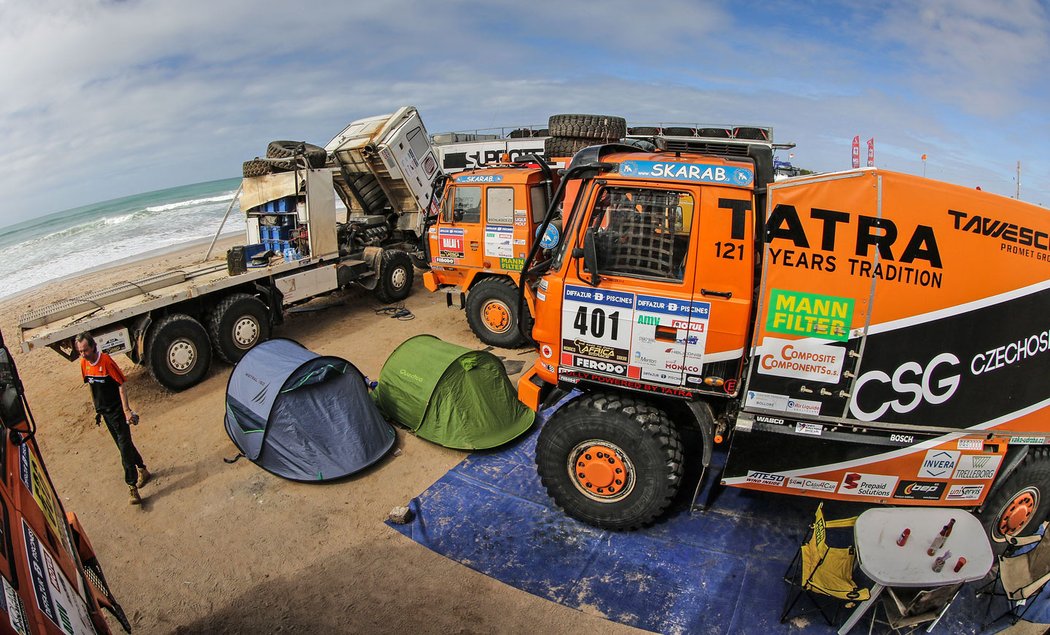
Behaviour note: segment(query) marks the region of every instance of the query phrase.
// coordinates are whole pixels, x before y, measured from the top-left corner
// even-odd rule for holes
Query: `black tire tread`
[[[567,486],[574,493],[576,488],[566,478],[559,480],[545,473],[540,452],[545,436],[552,433],[550,422],[542,428],[537,445],[536,461],[539,468],[541,482],[551,497],[563,511],[583,521],[606,529],[619,530],[634,530],[650,525],[665,512],[677,492],[683,476],[684,450],[678,430],[662,410],[644,401],[627,396],[611,393],[595,393],[577,399],[564,407],[569,417],[574,411],[589,410],[596,411],[610,418],[619,414],[627,415],[644,434],[657,441],[662,454],[666,457],[670,472],[656,482],[663,484],[663,491],[659,493],[654,504],[642,515],[636,518],[608,519],[581,518],[562,504],[563,496],[562,488]],[[555,457],[560,469],[564,473],[564,457]]]
[[[557,157],[571,157],[581,149],[595,144],[595,140],[591,139],[582,139],[552,136],[544,140],[544,151],[545,157],[549,159]]]
[[[411,258],[406,252],[398,249],[387,249],[382,252],[379,271],[379,279],[374,291],[376,297],[380,302],[387,303],[396,302],[407,298],[411,291],[414,280],[414,270]],[[388,282],[386,275],[389,267],[397,265],[394,260],[398,260],[407,265],[408,279],[404,288],[400,290],[393,289]]]
[[[472,332],[484,343],[493,346],[505,348],[517,348],[523,345],[528,341],[521,334],[519,320],[520,316],[515,315],[517,303],[517,287],[510,279],[490,277],[480,281],[468,291],[466,304],[467,320]],[[499,299],[507,301],[512,312],[513,328],[505,334],[495,334],[485,329],[478,315],[478,310],[484,298],[496,296],[504,293],[508,296]],[[530,333],[533,319],[530,313],[523,317]]]
[[[1034,533],[1042,522],[1050,516],[1050,447],[1033,447],[1011,475],[1002,483],[995,488],[982,507],[980,516],[995,551],[1001,553],[1007,544],[993,540],[993,528],[998,519],[999,510],[1023,487],[1031,484],[1038,485],[1042,483],[1040,490],[1039,509],[1018,536],[1025,536]]]
[[[248,178],[267,175],[273,173],[273,167],[269,161],[256,158],[242,163],[242,173],[243,177]]]
[[[285,140],[276,140],[269,143],[267,148],[266,157],[272,159],[286,159],[288,160],[274,163],[278,169],[291,170],[297,167],[296,157],[301,155],[306,157],[309,167],[314,168],[320,168],[324,166],[327,160],[327,153],[322,147],[304,142]]]
[[[236,364],[238,360],[230,358],[221,344],[221,322],[224,315],[232,306],[241,301],[258,299],[254,296],[246,293],[234,293],[225,297],[208,313],[206,326],[214,353],[223,361],[230,364]],[[266,338],[259,338],[261,343]]]
[[[165,316],[155,323],[151,325],[147,339],[145,361],[151,375],[157,383],[173,391],[181,391],[194,385],[206,376],[211,360],[211,344],[208,334],[207,329],[191,316],[181,313],[172,313]],[[198,351],[199,363],[203,362],[204,367],[200,377],[195,381],[184,386],[171,386],[159,375],[153,362],[152,355],[155,341],[158,334],[167,328],[169,324],[180,321],[189,321],[199,326],[204,333],[204,345],[208,348]]]
[[[605,140],[618,140],[626,134],[626,120],[621,117],[606,115],[580,114],[557,114],[550,117],[548,123],[548,127],[551,136],[583,138]]]

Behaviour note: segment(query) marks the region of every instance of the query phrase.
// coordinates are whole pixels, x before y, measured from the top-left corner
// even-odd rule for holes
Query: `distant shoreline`
[[[120,268],[165,256],[190,252],[198,248],[202,248],[200,255],[203,263],[204,252],[215,236],[175,243],[95,266],[78,272],[54,279],[42,282],[7,296],[0,297],[0,302],[9,303],[32,293],[52,284],[72,282],[88,275]],[[243,236],[243,230],[220,234],[216,242],[217,252],[213,252],[212,259],[219,252],[223,251],[218,248],[231,240]]]

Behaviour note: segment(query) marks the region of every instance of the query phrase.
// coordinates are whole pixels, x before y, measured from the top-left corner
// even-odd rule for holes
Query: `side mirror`
[[[24,431],[28,430],[26,425],[27,415],[21,396],[21,386],[17,378],[12,360],[6,348],[0,348],[0,420],[6,428],[15,430]]]
[[[598,258],[596,248],[596,230],[593,228],[589,228],[584,235],[583,252],[583,258],[585,269],[591,274],[591,278],[589,282],[590,286],[598,286],[601,279],[598,270]]]

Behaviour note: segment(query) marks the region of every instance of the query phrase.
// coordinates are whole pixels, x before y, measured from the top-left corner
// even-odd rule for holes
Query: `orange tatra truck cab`
[[[0,335],[0,421],[4,432],[0,447],[0,465],[3,469],[0,483],[0,633],[82,634],[109,633],[109,628],[100,611],[104,608],[110,611],[126,631],[130,633],[130,624],[109,589],[97,558],[77,517],[64,511],[46,469],[34,436],[35,428],[14,365]]]
[[[872,168],[772,182],[771,149],[756,143],[735,157],[686,152],[632,152],[622,146],[592,147],[578,153],[566,174],[565,231],[550,260],[525,266],[541,275],[530,282],[539,359],[518,385],[521,400],[550,414],[537,443],[538,472],[549,493],[571,515],[599,526],[622,529],[647,524],[662,514],[680,486],[685,461],[710,464],[714,444],[728,438],[731,445],[721,480],[724,485],[780,493],[895,505],[960,506],[979,510],[994,541],[1033,531],[1050,512],[1050,388],[1040,379],[1050,373],[1050,334],[1042,320],[1050,308],[1050,223],[1045,209],[991,194]],[[703,439],[702,456],[684,456],[680,436],[689,427]]]
[[[526,340],[519,325],[531,323],[528,304],[519,315],[517,285],[525,258],[536,241],[535,228],[547,211],[553,177],[549,169],[536,163],[519,163],[466,171],[449,178],[444,191],[438,216],[427,232],[431,270],[424,274],[424,284],[431,291],[443,290],[448,294],[450,307],[453,299],[459,299],[465,306],[469,326],[481,341],[494,346],[515,347],[524,344]]]

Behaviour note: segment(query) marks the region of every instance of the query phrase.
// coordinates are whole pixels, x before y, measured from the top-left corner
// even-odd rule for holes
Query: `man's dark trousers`
[[[126,484],[133,485],[137,482],[136,468],[144,465],[141,457],[132,440],[130,429],[122,409],[118,408],[101,412],[102,416],[119,450],[124,471]]]

